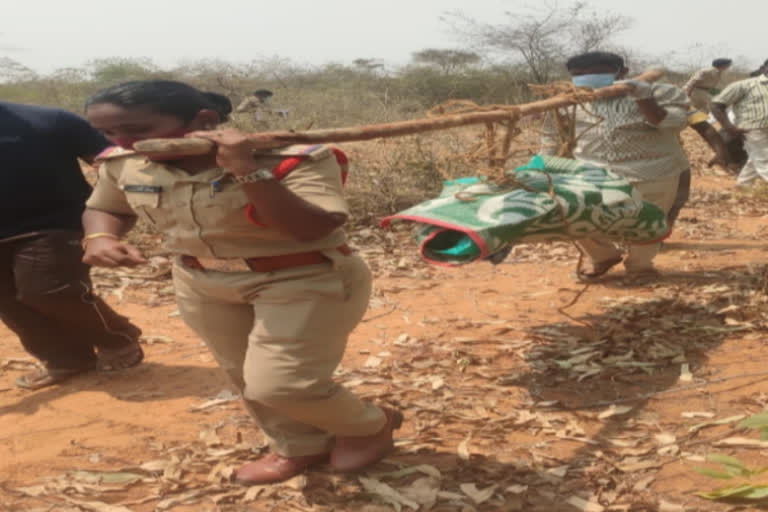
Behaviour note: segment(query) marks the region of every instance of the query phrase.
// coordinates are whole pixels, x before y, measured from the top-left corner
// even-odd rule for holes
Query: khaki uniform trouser
[[[246,407],[262,428],[274,451],[284,456],[301,456],[329,452],[334,436],[365,436],[377,433],[386,423],[385,415],[380,409],[360,399],[331,379],[342,358],[349,334],[362,318],[367,308],[371,290],[371,274],[365,262],[355,255],[344,256],[335,251],[328,251],[332,263],[305,266],[268,273],[228,273],[188,269],[177,262],[174,268],[174,280],[179,308],[184,321],[200,335],[245,399]]]
[[[673,179],[641,182],[633,183],[633,187],[640,191],[644,201],[654,204],[667,214],[675,201],[680,178],[676,175]],[[661,243],[639,245],[633,244],[628,244],[628,255],[624,261],[624,265],[628,272],[640,272],[653,269],[653,260],[661,247]],[[607,240],[593,239],[583,239],[577,242],[581,248],[591,259],[594,265],[622,258],[622,252],[615,244]]]
[[[711,102],[713,97],[708,91],[698,88],[694,88],[691,93],[689,97],[693,106],[697,109],[706,113],[711,113]]]

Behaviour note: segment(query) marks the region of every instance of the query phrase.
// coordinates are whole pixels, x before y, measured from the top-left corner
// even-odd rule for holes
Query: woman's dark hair
[[[127,108],[144,107],[155,113],[173,116],[188,122],[192,120],[201,110],[208,109],[218,113],[221,122],[227,121],[232,109],[232,105],[229,99],[225,96],[215,93],[201,91],[185,83],[167,80],[145,80],[125,82],[102,90],[93,95],[86,103],[86,108],[92,105],[108,103]]]
[[[583,69],[595,67],[610,67],[618,72],[624,67],[624,59],[620,56],[616,54],[608,52],[595,51],[577,55],[570,58],[566,63],[566,67],[569,71],[575,69]]]
[[[273,92],[269,90],[265,89],[259,89],[255,91],[252,94],[258,97],[269,97],[273,96]]]
[[[715,67],[726,67],[731,65],[733,61],[731,60],[733,59],[723,58],[717,58],[719,59],[714,59],[712,62],[712,66]]]

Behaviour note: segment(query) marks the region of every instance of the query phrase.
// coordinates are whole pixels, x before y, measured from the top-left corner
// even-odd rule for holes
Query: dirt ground
[[[656,262],[664,278],[641,286],[623,283],[623,269],[614,270],[602,282],[586,287],[573,278],[577,252],[568,244],[517,247],[502,265],[478,264],[456,269],[433,268],[416,260],[410,238],[368,230],[354,239],[377,273],[375,297],[365,320],[353,334],[338,378],[361,395],[402,408],[406,417],[396,453],[364,475],[335,475],[321,468],[280,486],[243,488],[228,482],[234,468],[263,450],[263,442],[203,345],[177,317],[166,280],[98,273],[99,288],[109,302],[144,328],[147,359],[140,367],[119,373],[85,375],[65,384],[33,392],[16,389],[12,383],[31,363],[12,333],[0,327],[0,510],[17,511],[368,511],[405,510],[480,511],[693,511],[756,510],[752,506],[712,503],[693,494],[731,484],[693,471],[712,453],[734,455],[754,466],[768,466],[767,445],[741,446],[733,438],[760,439],[754,431],[739,429],[735,417],[750,415],[768,407],[765,330],[766,324],[768,201],[733,191],[733,177],[694,173],[694,196]],[[722,425],[700,425],[725,419]]]

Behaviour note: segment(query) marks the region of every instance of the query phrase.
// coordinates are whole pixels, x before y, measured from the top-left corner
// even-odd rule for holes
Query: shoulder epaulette
[[[285,157],[277,166],[272,169],[273,175],[279,180],[283,179],[306,159],[313,160],[318,160],[333,155],[340,168],[342,185],[346,183],[349,168],[348,159],[345,153],[338,148],[322,145],[295,145],[287,148],[283,148],[270,154]],[[255,217],[255,209],[251,203],[246,208],[246,218],[255,225],[262,227],[267,227]]]

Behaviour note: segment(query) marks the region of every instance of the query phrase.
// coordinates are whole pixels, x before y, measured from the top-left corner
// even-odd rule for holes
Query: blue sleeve
[[[76,157],[82,158],[93,157],[99,154],[112,144],[98,131],[91,127],[89,123],[82,118],[74,114],[65,111],[61,111],[57,118],[55,134],[58,141]]]

